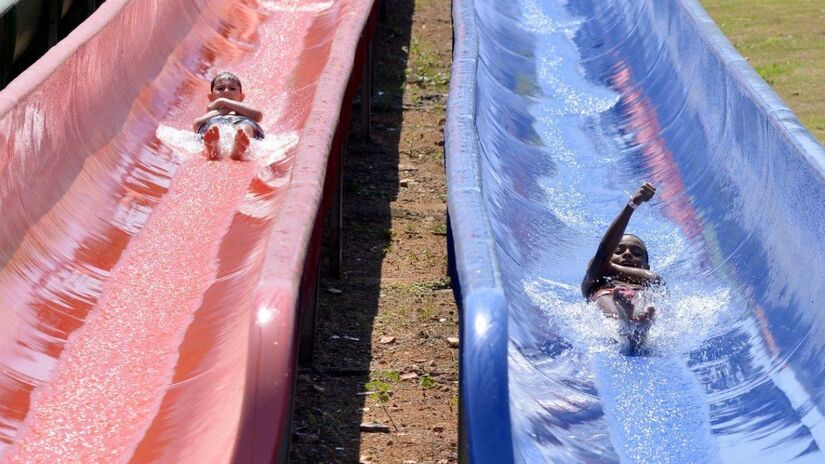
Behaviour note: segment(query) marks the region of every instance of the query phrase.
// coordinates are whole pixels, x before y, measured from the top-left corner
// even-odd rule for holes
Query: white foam
[[[19,158],[23,158],[32,153],[39,153],[42,142],[45,128],[45,121],[42,110],[33,105],[29,105],[25,107],[23,118],[23,127],[15,134],[14,143],[14,155]],[[24,164],[21,159],[19,164]]]
[[[252,159],[262,165],[271,165],[283,159],[287,151],[297,144],[299,137],[295,131],[265,135],[263,140],[252,139],[247,152]],[[190,159],[196,156],[203,156],[204,147],[201,134],[190,131],[182,130],[161,124],[156,131],[157,138],[164,144],[172,150],[174,158],[180,162]],[[230,125],[219,125],[219,151],[224,158],[231,152],[235,137],[236,129]]]
[[[203,146],[202,137],[197,133],[190,131],[185,131],[161,124],[156,131],[156,137],[165,145],[170,148],[173,154],[173,159],[178,162],[182,162],[191,158],[203,152]]]
[[[271,165],[284,159],[288,151],[297,145],[299,138],[298,132],[292,131],[289,132],[269,134],[261,140],[252,139],[249,151],[255,161],[262,165]]]
[[[303,12],[318,12],[326,10],[332,7],[336,3],[331,0],[325,0],[313,2],[298,0],[282,0],[280,1],[262,1],[261,6],[270,11]]]
[[[579,18],[571,18],[566,13],[563,5],[548,2],[541,4],[534,0],[527,0],[522,3],[523,13],[523,21],[520,23],[525,30],[535,33],[548,33],[565,32],[572,36],[584,21]],[[553,16],[546,14],[541,7],[557,9],[553,13],[554,16],[564,18],[561,20],[555,19]]]
[[[673,293],[646,291],[648,300],[657,307],[657,316],[648,336],[648,345],[656,353],[664,355],[679,355],[700,348],[705,341],[716,335],[719,327],[724,327],[733,320],[729,290],[724,288],[703,291],[700,283],[692,283],[687,286],[677,287]],[[541,278],[536,280],[523,283],[525,292],[544,314],[548,323],[548,329],[565,339],[576,349],[585,353],[618,352],[619,322],[604,315],[596,305],[584,301],[577,287]]]

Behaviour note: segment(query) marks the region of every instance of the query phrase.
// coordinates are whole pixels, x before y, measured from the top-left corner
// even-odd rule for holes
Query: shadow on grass
[[[398,166],[402,105],[410,43],[414,0],[384,0],[385,14],[380,20],[374,38],[374,67],[371,140],[359,139],[358,107],[353,110],[353,125],[344,159],[343,260],[343,280],[323,278],[320,283],[314,363],[312,368],[300,370],[294,410],[291,463],[355,463],[359,461],[360,425],[366,400],[365,385],[370,381],[371,339],[374,320],[378,311],[382,266],[385,253],[392,241],[390,203],[396,199],[399,185]]]

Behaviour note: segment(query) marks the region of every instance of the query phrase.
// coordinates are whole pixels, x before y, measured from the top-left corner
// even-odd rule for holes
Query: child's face
[[[216,81],[209,96],[210,101],[213,101],[219,98],[224,98],[236,101],[243,101],[244,97],[240,83],[233,79],[228,78],[224,78]]]
[[[612,263],[622,266],[645,269],[649,269],[647,258],[647,251],[643,243],[634,236],[624,235],[610,259]]]

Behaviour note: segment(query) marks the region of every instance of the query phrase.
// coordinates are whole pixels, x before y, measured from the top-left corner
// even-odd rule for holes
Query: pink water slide
[[[298,300],[302,276],[317,271],[319,228],[336,166],[347,117],[346,105],[355,87],[354,74],[375,15],[373,0],[108,0],[91,18],[0,93],[0,463],[50,463],[164,462],[169,463],[272,462],[283,459],[287,445],[300,315]],[[192,120],[204,112],[211,77],[223,69],[240,75],[247,102],[263,110],[265,139],[250,148],[251,162],[205,161],[191,132]]]

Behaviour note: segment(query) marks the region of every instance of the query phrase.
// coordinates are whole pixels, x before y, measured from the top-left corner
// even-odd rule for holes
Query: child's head
[[[640,238],[631,234],[625,234],[620,241],[611,258],[612,263],[622,266],[645,269],[649,269],[649,258],[646,246]]]
[[[215,76],[211,82],[209,100],[213,101],[219,98],[225,98],[236,101],[242,101],[245,97],[240,80],[235,74],[227,71],[223,71]]]

